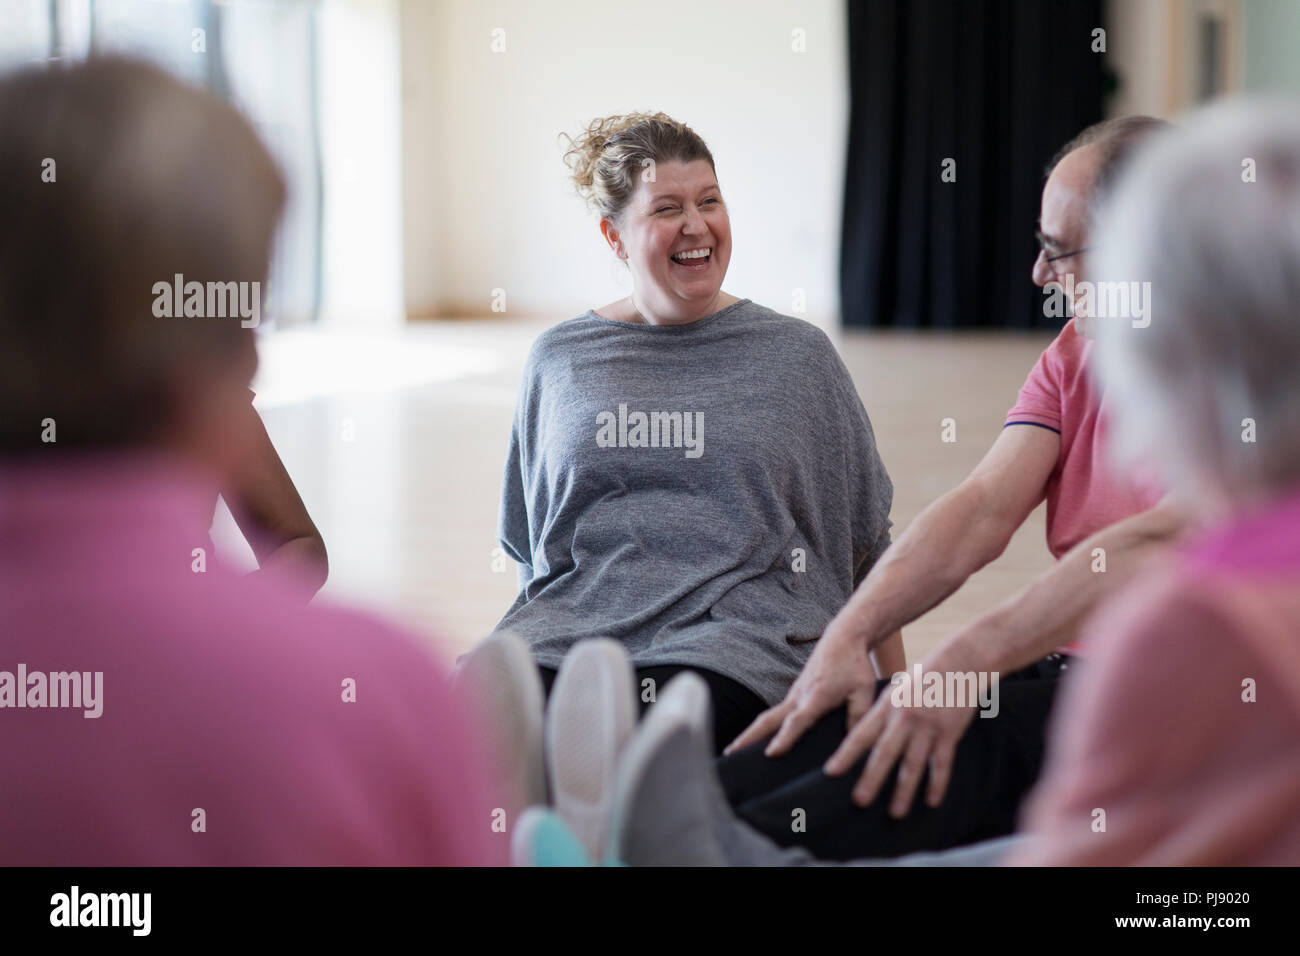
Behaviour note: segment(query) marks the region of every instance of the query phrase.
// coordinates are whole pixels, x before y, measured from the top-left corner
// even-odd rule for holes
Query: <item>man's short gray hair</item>
[[[1097,323],[1097,371],[1116,424],[1115,449],[1122,464],[1149,463],[1159,467],[1171,484],[1206,502],[1205,496],[1238,503],[1272,496],[1300,482],[1300,109],[1293,103],[1236,99],[1200,110],[1178,129],[1156,135],[1133,160],[1101,212],[1096,234],[1096,280],[1150,282],[1150,323],[1144,328],[1115,318]]]

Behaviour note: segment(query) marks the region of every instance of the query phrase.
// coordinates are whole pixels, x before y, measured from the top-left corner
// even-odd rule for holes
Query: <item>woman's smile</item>
[[[712,246],[696,246],[672,254],[669,259],[679,268],[696,273],[706,272],[712,263]]]

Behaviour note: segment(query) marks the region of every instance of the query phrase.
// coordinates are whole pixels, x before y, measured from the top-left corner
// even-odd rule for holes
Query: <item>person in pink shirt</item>
[[[1042,490],[1047,506],[1047,546],[1053,557],[1059,560],[1098,531],[1155,507],[1164,495],[1156,482],[1117,477],[1104,460],[1109,403],[1097,390],[1091,374],[1093,340],[1078,330],[1089,321],[1073,317],[1035,363],[1003,427],[1026,425],[1044,429],[1056,435],[1059,446],[1056,460]]]
[[[732,744],[718,769],[723,786],[740,819],[782,845],[799,844],[823,859],[850,859],[940,849],[1011,833],[1021,801],[1039,775],[1048,721],[1063,674],[1071,665],[1080,623],[1139,567],[1184,534],[1188,519],[1147,481],[1132,482],[1109,471],[1100,454],[1108,408],[1089,381],[1091,347],[1084,291],[1093,216],[1122,165],[1147,137],[1167,124],[1147,117],[1128,117],[1091,126],[1064,147],[1053,162],[1043,192],[1033,280],[1053,296],[1068,298],[1075,314],[1034,366],[993,447],[968,478],[921,513],[888,550],[827,629],[783,702],[765,712]],[[894,682],[877,682],[868,655],[874,646],[954,593],[974,572],[999,556],[1029,513],[1047,499],[1047,540],[1057,564],[1007,600],[954,633]],[[946,682],[959,674],[998,680],[1000,707],[981,706],[975,698],[927,703],[919,689],[932,675]],[[822,825],[791,833],[791,812],[813,806]],[[912,807],[920,790],[925,792],[924,806]],[[899,706],[916,698],[926,706]]]
[[[1086,541],[1088,545],[1077,553],[1091,562],[1088,572],[1097,581],[1097,593],[1088,595],[1088,606],[1095,605],[1113,578],[1099,577],[1109,564],[1098,564],[1098,547],[1104,561],[1116,552],[1125,566],[1137,566],[1132,546],[1171,541],[1184,520],[1169,506],[1160,508],[1164,493],[1151,475],[1117,477],[1105,461],[1106,423],[1109,417],[1108,402],[1097,390],[1091,371],[1092,338],[1078,330],[1090,326],[1091,319],[1077,316],[1071,319],[1033,367],[1004,426],[1031,426],[1055,433],[1059,449],[1056,464],[1047,477],[1043,492],[1047,508],[1046,534],[1048,550],[1059,562]],[[1082,649],[1078,640],[1065,640],[1058,649],[1065,654],[1078,654]],[[997,658],[997,638],[986,652]],[[1059,572],[1049,577],[1054,582],[1065,580]],[[1074,569],[1078,559],[1067,561],[1064,567]],[[1081,614],[1068,623],[1077,627]]]
[[[1051,865],[1300,865],[1300,396],[1300,330],[1295,311],[1300,281],[1300,125],[1294,105],[1244,101],[1211,106],[1137,158],[1098,225],[1098,276],[1109,282],[1148,282],[1155,308],[1147,326],[1109,320],[1099,324],[1097,368],[1108,399],[1115,402],[1115,440],[1119,457],[1131,467],[1159,467],[1169,487],[1202,516],[1203,530],[1138,578],[1088,626],[1086,671],[1062,695],[1045,776],[1025,808],[1027,838],[1012,862]],[[1243,157],[1250,157],[1253,176],[1243,175]]]
[[[248,384],[257,362],[252,331],[236,315],[158,315],[155,289],[182,274],[188,283],[262,283],[286,186],[251,126],[232,109],[152,67],[107,57],[64,68],[23,70],[0,79],[0,385],[0,804],[0,862],[12,865],[156,865],[489,864],[505,860],[474,732],[449,695],[448,676],[411,637],[357,612],[303,606],[301,590],[276,577],[236,575],[204,550],[212,502],[245,454]]]

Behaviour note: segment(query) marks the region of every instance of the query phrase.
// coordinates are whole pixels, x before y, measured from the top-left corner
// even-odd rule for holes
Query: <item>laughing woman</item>
[[[603,240],[630,272],[631,295],[561,323],[539,337],[527,361],[510,442],[499,528],[500,544],[520,566],[520,593],[496,629],[520,634],[531,647],[548,691],[566,651],[584,637],[610,637],[625,647],[637,672],[643,704],[677,671],[699,672],[711,689],[718,751],[786,693],[822,631],[889,543],[892,484],[876,450],[871,424],[845,367],[825,334],[814,326],[721,290],[733,248],[730,225],[712,155],[697,133],[662,113],[603,117],[572,141],[564,158],[579,191],[597,211]],[[876,651],[875,668],[882,677],[905,667],[900,633]]]

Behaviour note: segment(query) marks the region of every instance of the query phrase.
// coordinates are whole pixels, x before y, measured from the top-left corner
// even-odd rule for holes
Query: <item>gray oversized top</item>
[[[573,643],[601,635],[621,641],[637,666],[676,664],[704,668],[732,678],[773,705],[784,696],[824,628],[888,545],[893,485],[877,452],[871,425],[852,380],[826,334],[811,324],[743,300],[697,321],[679,326],[631,324],[587,313],[552,327],[537,338],[526,363],[509,445],[498,532],[503,549],[520,565],[520,593],[497,627],[525,637],[540,664],[557,667]]]

